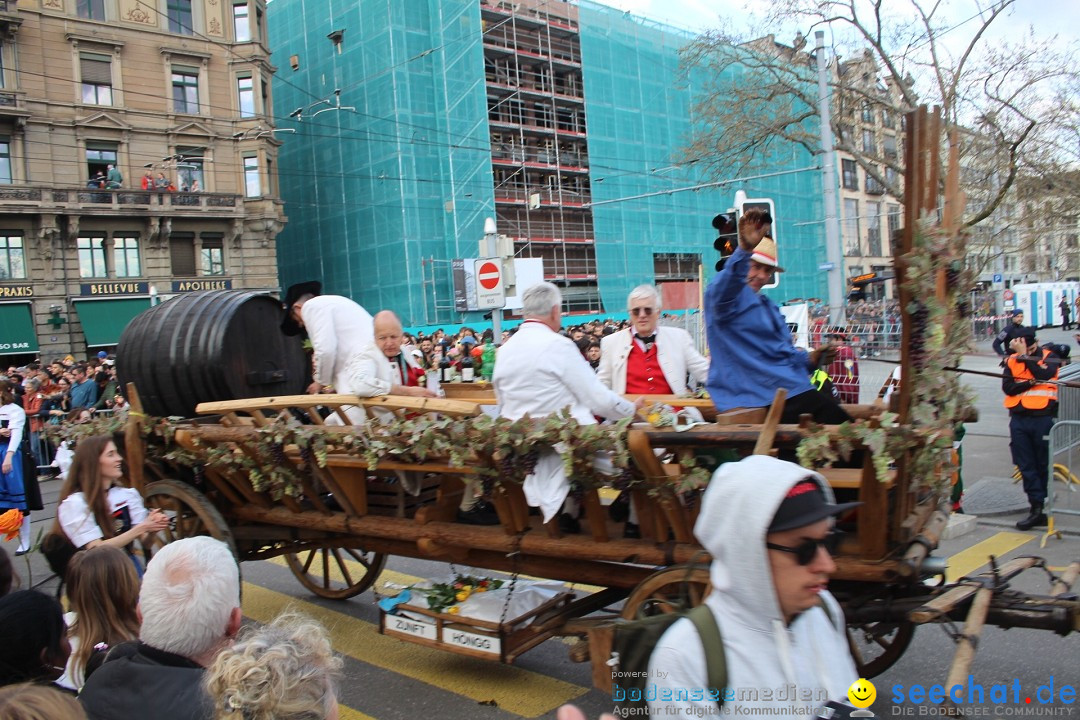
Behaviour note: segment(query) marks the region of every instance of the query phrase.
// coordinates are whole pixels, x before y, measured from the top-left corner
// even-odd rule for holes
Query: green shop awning
[[[123,331],[133,318],[150,307],[150,299],[146,297],[122,298],[83,300],[74,300],[77,315],[82,326],[88,348],[117,345]]]
[[[39,347],[32,315],[31,305],[25,301],[14,303],[0,303],[0,355],[31,353],[37,352]]]

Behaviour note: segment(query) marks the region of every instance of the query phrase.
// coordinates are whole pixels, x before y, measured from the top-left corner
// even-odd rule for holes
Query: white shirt
[[[18,453],[22,441],[23,433],[26,423],[26,415],[23,409],[19,405],[12,403],[0,406],[0,420],[6,420],[8,428],[10,432],[10,437],[6,439],[8,443],[8,450]]]
[[[65,534],[76,548],[80,548],[93,541],[103,539],[104,535],[82,492],[76,492],[64,499],[57,508],[57,517]],[[145,520],[148,514],[139,491],[134,489],[113,486],[109,490],[107,496],[107,504],[110,515],[115,515],[126,508],[129,514],[132,528]]]
[[[686,377],[691,376],[702,386],[706,383],[710,361],[698,352],[689,333],[679,328],[669,327],[657,327],[656,334],[657,362],[673,394],[685,394],[688,390]],[[601,340],[601,359],[596,373],[602,383],[618,393],[625,393],[628,358],[631,351],[631,330],[627,329],[608,335]]]
[[[611,420],[632,416],[635,411],[634,405],[603,385],[573,342],[540,322],[526,321],[515,334],[499,349],[492,382],[500,408],[500,416],[516,420],[527,414],[534,418],[544,417],[569,406],[573,417],[582,424],[595,424],[594,414]]]

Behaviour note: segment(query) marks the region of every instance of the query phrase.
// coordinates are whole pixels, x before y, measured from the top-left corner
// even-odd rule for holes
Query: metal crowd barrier
[[[1080,420],[1064,419],[1056,422],[1052,427],[1048,436],[1049,446],[1049,457],[1047,498],[1045,504],[1045,511],[1048,517],[1048,526],[1039,544],[1044,547],[1051,536],[1055,536],[1061,539],[1061,532],[1055,528],[1055,516],[1062,515],[1080,516],[1080,480],[1076,474],[1080,469]],[[1065,400],[1069,407],[1063,409],[1064,403],[1059,403],[1059,414],[1064,409],[1069,412],[1075,412],[1080,396],[1080,389],[1061,387],[1059,391],[1059,399],[1066,394],[1074,396]]]

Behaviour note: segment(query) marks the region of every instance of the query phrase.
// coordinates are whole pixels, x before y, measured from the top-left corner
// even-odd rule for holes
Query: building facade
[[[278,194],[275,163],[279,144],[273,130],[270,65],[264,6],[260,0],[221,2],[214,0],[0,0],[0,354],[11,364],[72,353],[77,357],[114,346],[128,321],[156,300],[194,290],[237,288],[276,289],[276,237],[286,220]]]
[[[499,234],[511,238],[515,258],[541,258],[544,278],[561,286],[569,313],[612,315],[624,311],[627,292],[640,283],[674,284],[668,296],[693,296],[701,266],[706,282],[714,271],[712,216],[730,209],[736,191],[775,200],[785,275],[773,295],[779,299],[821,296],[824,290],[822,227],[804,221],[821,216],[820,179],[810,154],[793,147],[777,161],[778,176],[717,186],[681,158],[694,130],[692,105],[703,79],[680,63],[680,51],[692,38],[678,31],[598,4],[560,0],[424,0],[410,4],[333,0],[317,9],[299,0],[276,0],[269,7],[271,45],[290,65],[275,77],[275,108],[284,128],[295,129],[280,150],[282,177],[308,180],[282,183],[291,226],[280,237],[281,284],[321,278],[328,291],[350,296],[370,309],[391,308],[410,326],[481,320],[454,310],[451,260],[479,256],[485,218],[494,218]]]

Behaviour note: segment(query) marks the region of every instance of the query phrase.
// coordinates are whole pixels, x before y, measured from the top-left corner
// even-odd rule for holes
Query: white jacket
[[[574,343],[540,322],[526,321],[515,334],[499,349],[492,382],[500,409],[500,416],[516,421],[527,414],[532,418],[542,418],[568,407],[573,418],[582,424],[595,424],[595,414],[612,420],[634,415],[635,405],[603,386]],[[545,523],[553,517],[569,493],[569,484],[559,452],[546,452],[541,454],[534,473],[526,477],[523,489],[528,503],[542,510]]]
[[[611,419],[620,419],[634,414],[634,405],[604,386],[572,341],[539,322],[525,321],[516,334],[499,349],[492,382],[500,408],[500,415],[515,420],[527,414],[534,418],[544,417],[569,406],[573,417],[582,424],[594,424],[596,415]]]
[[[775,591],[765,544],[766,529],[782,499],[793,485],[808,476],[819,483],[831,503],[832,491],[819,474],[767,456],[755,455],[736,463],[723,464],[714,475],[702,499],[702,506],[694,533],[713,559],[710,569],[712,591],[705,602],[712,609],[721,631],[727,666],[727,691],[735,696],[724,701],[724,713],[740,714],[737,708],[771,708],[771,717],[810,718],[829,700],[845,702],[848,687],[859,678],[847,644],[842,611],[833,596],[822,592],[822,602],[829,604],[829,614],[819,606],[804,612],[786,626]],[[660,638],[650,659],[648,673],[658,695],[708,687],[705,653],[696,629],[689,619],[680,619]],[[715,702],[704,699],[649,702],[650,714],[684,717],[707,717],[717,712]]]
[[[687,393],[687,376],[693,376],[700,386],[705,384],[709,370],[709,360],[698,352],[689,333],[679,328],[669,327],[658,327],[656,331],[657,358],[664,376],[674,395]],[[602,383],[617,393],[625,393],[628,359],[632,346],[632,329],[626,329],[608,335],[601,340],[601,359],[596,373]]]
[[[323,385],[332,385],[337,393],[352,394],[352,389],[348,384],[344,371],[346,365],[352,357],[362,352],[374,339],[373,318],[364,308],[348,298],[332,295],[321,295],[308,300],[301,306],[301,316],[314,350],[313,379]]]
[[[373,341],[368,347],[347,362],[345,371],[352,394],[362,397],[373,397],[389,394],[393,385],[403,385],[396,363],[385,355]],[[407,353],[401,353],[408,367],[418,367],[414,359]]]

